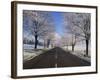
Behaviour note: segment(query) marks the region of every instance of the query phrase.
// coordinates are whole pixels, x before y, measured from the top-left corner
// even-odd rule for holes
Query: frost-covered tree
[[[63,14],[64,20],[64,29],[66,36],[69,35],[70,35],[69,40],[70,38],[70,42],[69,42],[72,47],[72,50],[73,52],[77,41],[77,37],[75,33],[76,32],[76,28],[74,26],[73,22],[75,18],[75,14],[71,13],[65,13]]]
[[[65,22],[64,20],[65,29],[66,28],[68,32],[77,37],[85,40],[86,44],[86,55],[88,55],[88,47],[90,39],[90,34],[91,36],[90,31],[90,25],[91,27],[90,23],[91,17],[89,13],[64,13],[63,17],[64,15],[64,18]]]
[[[25,10],[24,10],[23,14],[24,16],[24,20],[26,18],[27,23],[26,24],[28,27],[30,33],[34,36],[34,40],[35,44],[34,48],[37,49],[38,41],[39,41],[38,38],[44,37],[48,35],[48,34],[54,30],[53,27],[54,29],[53,25],[53,21],[51,16],[49,12],[39,11]]]
[[[50,33],[47,35],[47,48],[51,47],[49,46],[51,45],[52,47],[54,38],[54,32]]]
[[[61,38],[61,42],[63,47],[67,50],[68,50],[68,48],[71,44],[71,38],[69,37],[72,37],[68,34],[66,35],[65,33]]]

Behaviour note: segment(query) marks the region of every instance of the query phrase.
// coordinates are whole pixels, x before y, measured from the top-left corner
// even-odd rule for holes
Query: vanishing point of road
[[[56,47],[54,48],[50,50],[49,50],[46,52],[42,54],[41,54],[38,56],[32,59],[25,62],[24,61],[23,68],[24,69],[30,69],[43,68],[47,68],[62,67],[68,67],[83,66],[90,66],[91,65],[90,62],[89,62],[78,57],[74,55],[69,52],[65,51],[61,48],[60,47]]]

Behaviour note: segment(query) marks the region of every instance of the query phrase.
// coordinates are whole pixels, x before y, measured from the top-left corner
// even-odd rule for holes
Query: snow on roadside
[[[37,51],[31,51],[33,52],[24,51],[23,57],[24,55],[23,60],[24,62],[28,60],[30,60],[39,55],[44,51],[41,50]]]
[[[32,49],[34,49],[34,45],[32,44],[24,44],[23,47],[24,51],[23,56],[23,60],[24,62],[28,60],[32,59],[37,56],[41,54],[43,52],[42,48],[43,50],[43,46],[39,46],[38,44],[38,50],[36,51]]]
[[[23,47],[25,49],[34,49],[34,44],[24,44]],[[41,46],[38,45],[37,48],[39,49],[43,49],[45,47]]]
[[[91,57],[89,56],[84,56],[85,53],[81,51],[73,51],[75,52],[70,52],[80,58],[85,60],[89,62],[91,62]]]
[[[23,60],[24,62],[28,60],[30,60],[41,54],[42,54],[46,51],[52,49],[50,48],[46,48],[44,49],[36,49],[38,50],[28,49],[24,50],[23,56]]]
[[[83,49],[78,49],[73,52],[72,53],[71,49],[68,49],[68,51],[70,51],[73,55],[77,55],[76,56],[89,62],[91,62],[91,53],[90,55],[91,52],[89,50],[89,56],[85,57],[87,56],[83,56],[87,53],[83,51],[85,50],[84,49],[82,50]],[[64,49],[66,52],[66,48],[65,47],[61,48]]]

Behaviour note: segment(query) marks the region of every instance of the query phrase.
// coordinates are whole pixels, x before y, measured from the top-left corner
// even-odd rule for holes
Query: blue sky
[[[56,32],[57,33],[61,36],[62,34],[63,36],[63,26],[62,22],[63,24],[63,19],[61,13],[62,12],[51,12],[51,14],[53,17],[55,26]]]
[[[49,12],[51,15],[54,21],[53,20],[54,23],[55,33],[59,35],[60,36],[62,36],[64,31],[63,30],[63,20],[62,13],[60,12]],[[29,29],[29,25],[27,24],[29,19],[28,17],[24,17],[24,21],[23,26],[24,24],[24,30],[25,36],[29,36],[28,35],[30,31],[27,29]],[[44,12],[45,12],[45,11],[44,10]]]

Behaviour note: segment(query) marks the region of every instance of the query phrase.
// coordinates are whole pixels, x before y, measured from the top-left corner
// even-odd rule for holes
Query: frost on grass
[[[86,53],[85,48],[82,47],[82,49],[80,45],[79,47],[76,46],[74,53],[71,49],[73,48],[69,47],[68,49],[65,47],[61,48],[64,49],[66,51],[70,51],[70,53],[76,56],[89,62],[91,62],[91,51],[89,49],[88,54],[89,52],[88,56],[85,56]]]
[[[37,56],[41,54],[43,51],[41,50],[36,51],[34,50],[35,51],[31,50],[30,51],[24,50],[24,61],[26,61],[32,59]]]
[[[25,45],[22,47],[24,47],[23,54],[23,60],[24,62],[30,60],[43,53],[49,49],[45,49],[41,46],[38,46],[38,49],[35,50],[34,47],[34,45],[23,44]]]
[[[23,47],[24,48],[23,53],[23,60],[24,62],[28,60],[32,59],[37,56],[41,54],[42,52],[42,50],[41,49],[35,50],[34,49],[34,45],[24,44]]]
[[[85,51],[75,51],[75,52],[70,52],[78,57],[85,60],[89,62],[91,62],[91,57],[90,54],[89,54],[89,56],[85,56],[86,53]],[[90,52],[89,53],[90,53]]]

